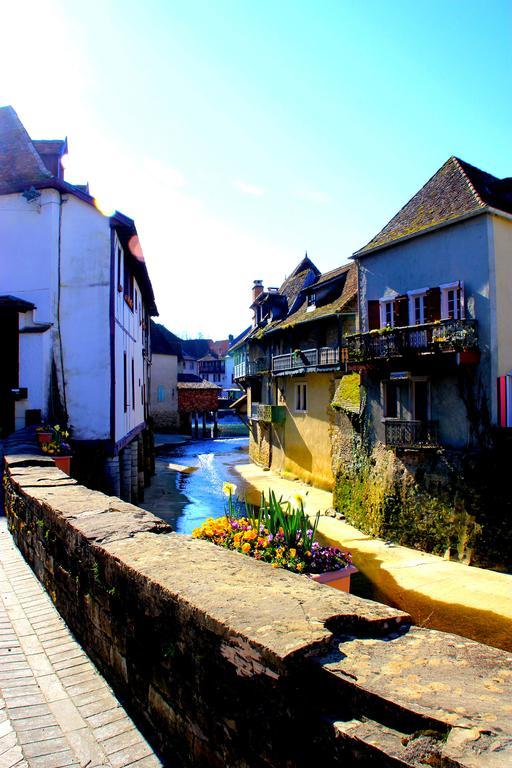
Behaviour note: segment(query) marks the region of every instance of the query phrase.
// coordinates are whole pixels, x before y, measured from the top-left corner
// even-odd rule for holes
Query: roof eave
[[[491,208],[490,206],[484,206],[474,210],[412,233],[405,235],[388,242],[368,248],[364,248],[354,252],[350,258],[355,260],[363,258],[374,253],[396,245],[422,235],[428,234],[439,229],[453,225],[482,214],[489,213],[501,216],[505,218],[512,219],[512,215],[498,209]]]

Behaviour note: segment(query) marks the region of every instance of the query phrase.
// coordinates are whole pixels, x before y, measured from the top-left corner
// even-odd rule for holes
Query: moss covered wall
[[[506,458],[491,452],[470,454],[445,450],[397,452],[378,443],[368,455],[356,438],[352,444],[352,459],[339,467],[334,490],[334,506],[345,515],[348,521],[364,532],[408,546],[472,564],[504,570],[512,570],[512,534],[509,522],[512,514],[512,501],[503,481],[506,476]]]

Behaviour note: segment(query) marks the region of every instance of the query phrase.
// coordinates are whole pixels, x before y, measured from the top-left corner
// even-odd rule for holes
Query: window
[[[123,375],[124,397],[124,412],[128,411],[127,410],[128,404],[127,396],[128,398],[127,381],[127,356],[125,351],[123,354]]]
[[[121,280],[122,264],[122,249],[118,244],[117,249],[117,269],[118,291],[122,293],[122,288],[123,288]]]
[[[462,282],[458,281],[453,283],[441,285],[441,319],[461,319],[464,315],[464,291]]]
[[[418,325],[426,323],[426,294],[428,289],[424,288],[408,292],[409,300],[409,325]]]
[[[307,310],[311,310],[316,308],[316,294],[317,293],[313,292],[307,295]]]
[[[380,322],[382,328],[394,326],[394,300],[380,300]]]
[[[398,418],[400,405],[399,402],[399,383],[392,381],[386,381],[384,384],[384,414],[385,418]]]
[[[134,360],[132,356],[131,363],[131,376],[132,398],[132,408],[134,411],[135,407],[135,381]]]
[[[158,385],[157,392],[157,401],[160,402],[164,402],[165,400],[165,387],[162,385]]]
[[[295,410],[297,412],[307,412],[307,383],[296,383]]]

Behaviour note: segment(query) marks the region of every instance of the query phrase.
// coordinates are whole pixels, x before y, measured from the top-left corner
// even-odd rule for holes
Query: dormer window
[[[309,294],[308,293],[307,302],[308,307],[315,307],[316,305],[316,294],[317,293],[313,292]]]

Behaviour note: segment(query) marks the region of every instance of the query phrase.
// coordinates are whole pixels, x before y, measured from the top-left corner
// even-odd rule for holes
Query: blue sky
[[[13,5],[2,13],[5,28],[13,29],[0,49],[0,104],[12,103],[33,138],[68,136],[70,149],[66,176],[72,181],[87,180],[105,211],[115,207],[136,219],[163,323],[176,332],[218,337],[239,332],[249,321],[249,288],[256,277],[277,286],[307,252],[323,272],[347,261],[352,252],[368,241],[452,153],[498,176],[512,176],[512,100],[509,93],[512,71],[512,1],[504,0],[408,1],[347,0],[307,2],[280,0],[210,0],[74,3],[51,0]]]

